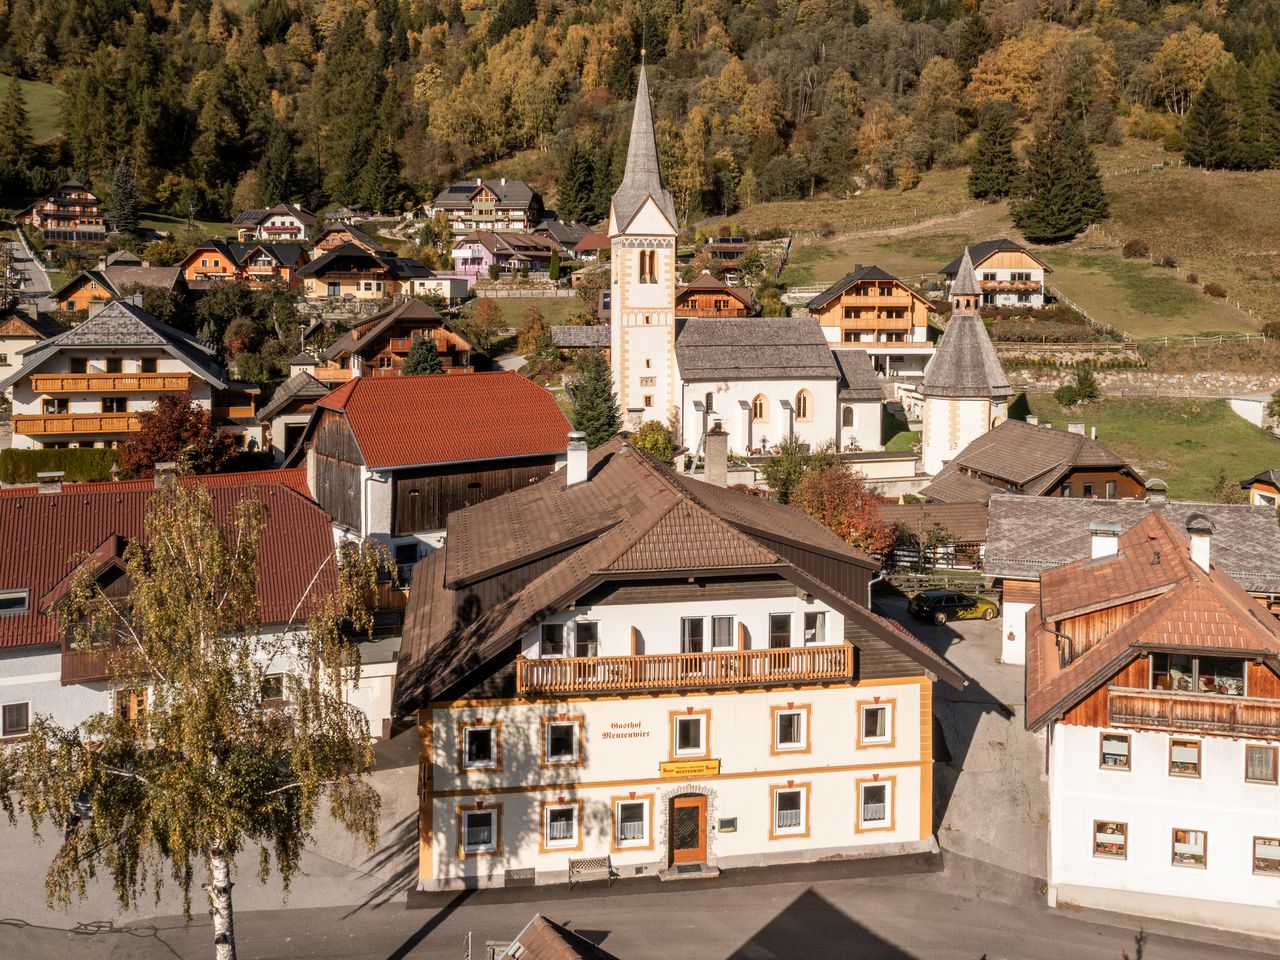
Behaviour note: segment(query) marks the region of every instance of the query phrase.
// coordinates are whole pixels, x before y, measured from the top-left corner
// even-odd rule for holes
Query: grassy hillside
[[[36,142],[46,142],[62,135],[62,111],[63,93],[50,84],[22,80],[18,81],[23,93],[31,125],[33,137]],[[0,74],[0,91],[8,91],[9,76]]]
[[[1065,410],[1049,396],[1029,395],[1030,412],[1064,430],[1069,420],[1083,420],[1089,428],[1096,426],[1098,440],[1129,460],[1146,478],[1159,477],[1167,482],[1172,499],[1209,499],[1219,473],[1234,483],[1269,468],[1280,466],[1280,440],[1232,413],[1225,400],[1173,399],[1103,399]]]

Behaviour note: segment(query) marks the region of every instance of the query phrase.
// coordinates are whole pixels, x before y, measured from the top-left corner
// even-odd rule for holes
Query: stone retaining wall
[[[1152,396],[1225,397],[1280,390],[1280,375],[1245,374],[1214,372],[1182,373],[1177,374],[1128,369],[1124,370],[1097,370],[1094,375],[1100,392],[1110,395]],[[1075,372],[1069,369],[1033,368],[1008,370],[1010,383],[1017,390],[1038,393],[1051,393],[1059,387],[1075,383]]]

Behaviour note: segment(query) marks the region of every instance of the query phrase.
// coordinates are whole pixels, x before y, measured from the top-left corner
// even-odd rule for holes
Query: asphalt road
[[[20,291],[20,296],[25,299],[36,299],[49,296],[52,292],[49,277],[27,250],[23,242],[12,244],[14,269],[25,278]]]

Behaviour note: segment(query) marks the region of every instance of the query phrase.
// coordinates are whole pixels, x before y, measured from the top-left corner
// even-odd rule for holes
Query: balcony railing
[[[1027,281],[997,280],[993,281],[985,280],[980,282],[981,290],[989,292],[1039,292],[1042,287],[1042,282],[1033,280]]]
[[[61,685],[106,681],[113,676],[110,666],[110,650],[104,649],[82,651],[70,649],[64,645],[61,658]]]
[[[1213,733],[1264,738],[1280,738],[1280,701],[1267,699],[1112,687],[1108,695],[1110,725],[1177,732]]]
[[[14,433],[31,436],[46,435],[115,434],[134,432],[140,429],[138,417],[133,414],[87,414],[69,413],[61,414],[12,415],[12,427]]]
[[[344,382],[349,381],[352,377],[352,370],[349,368],[337,367],[326,367],[321,366],[315,368],[312,372],[314,377],[323,383],[338,382]]]
[[[854,649],[845,643],[840,645],[702,653],[542,659],[517,659],[517,688],[520,693],[603,693],[633,690],[730,688],[852,678]]]
[[[94,393],[145,392],[179,392],[190,390],[191,375],[178,373],[109,374],[88,373],[84,374],[35,374],[30,378],[33,392],[42,394],[87,392]]]

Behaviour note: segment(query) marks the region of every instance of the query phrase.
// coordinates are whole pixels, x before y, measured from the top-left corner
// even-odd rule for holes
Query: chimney
[[[715,486],[726,487],[728,482],[727,474],[728,464],[728,433],[722,429],[722,421],[716,420],[704,438],[704,481]]]
[[[1076,434],[1081,436],[1085,436],[1085,423],[1080,421],[1072,421],[1067,423],[1067,429],[1069,433]]]
[[[107,305],[108,301],[93,300],[89,302],[87,309],[87,318],[91,319],[97,315]]]
[[[1118,554],[1118,539],[1121,532],[1121,526],[1117,523],[1092,522],[1089,526],[1091,542],[1091,560]]]
[[[1025,424],[1032,426],[1039,426],[1039,420],[1037,416],[1031,415],[1027,415],[1025,418]]]
[[[585,432],[580,431],[572,431],[568,435],[566,470],[566,487],[570,487],[588,480],[588,449]]]
[[[40,493],[58,493],[62,491],[62,483],[65,471],[49,471],[45,472],[38,472],[36,476],[39,483],[38,489]]]
[[[1190,556],[1193,562],[1203,570],[1208,573],[1211,563],[1211,545],[1214,525],[1210,519],[1201,513],[1194,513],[1187,518],[1186,529],[1190,544]]]
[[[158,489],[167,489],[172,487],[176,477],[177,467],[177,463],[172,461],[163,461],[154,464],[154,486]]]
[[[1096,440],[1097,432],[1096,425],[1090,428],[1090,439]]]
[[[1145,485],[1148,503],[1164,503],[1167,499],[1167,485],[1163,480],[1153,477],[1147,481]]]

